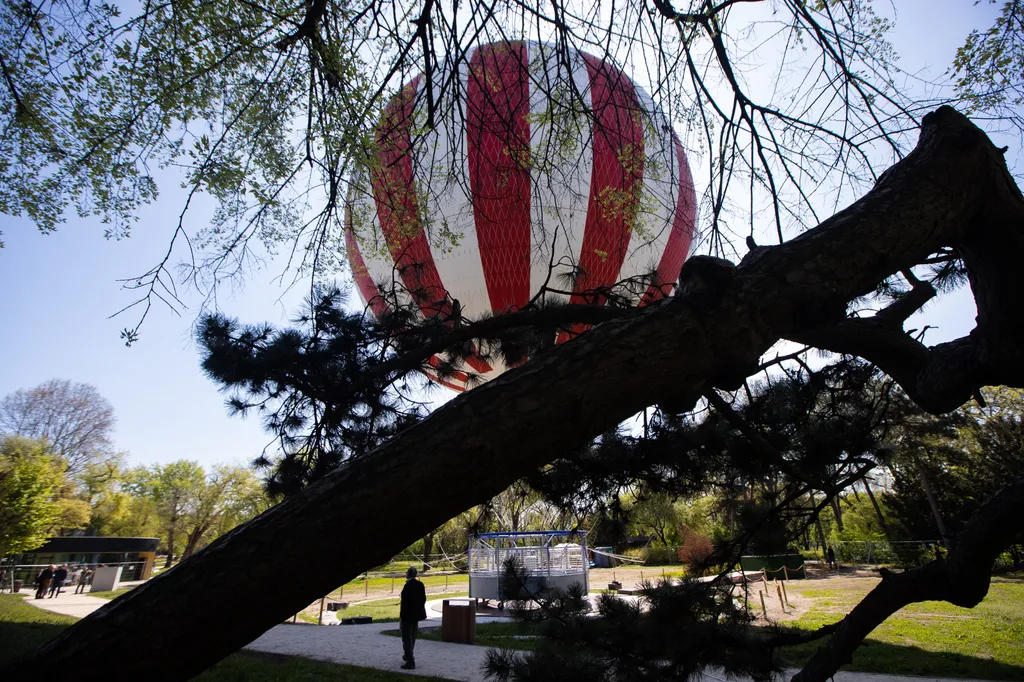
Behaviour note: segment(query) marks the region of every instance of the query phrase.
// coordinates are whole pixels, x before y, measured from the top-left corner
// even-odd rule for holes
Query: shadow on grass
[[[989,659],[948,652],[935,652],[912,646],[904,646],[868,640],[854,652],[852,663],[841,667],[844,671],[995,680],[1012,682],[1024,680],[1024,666],[1011,665]],[[782,649],[781,661],[785,667],[800,668],[819,647],[816,643]]]
[[[315,682],[327,680],[342,682],[400,682],[412,679],[428,681],[441,679],[433,677],[422,677],[414,678],[400,673],[327,663],[299,657],[242,650],[229,656],[193,679],[200,682]],[[38,647],[60,634],[71,623],[35,622],[21,622],[2,619],[7,613],[0,612],[0,666],[10,663],[33,652]],[[27,609],[38,610],[41,618],[54,615],[24,604]]]
[[[75,622],[74,618],[46,611],[31,604],[23,595],[5,594],[0,596],[0,665],[12,662],[27,655],[46,642],[54,638],[70,625]]]
[[[315,682],[326,680],[341,682],[401,682],[412,680],[443,682],[442,678],[430,677],[414,677],[396,672],[328,663],[294,656],[243,650],[228,657],[193,679],[193,682]]]
[[[842,668],[847,671],[1006,681],[1024,681],[1024,666],[1009,664],[982,657],[948,652],[934,652],[919,647],[891,644],[869,640],[854,652],[853,663]],[[536,631],[514,623],[495,623],[477,625],[477,646],[504,647],[530,651],[537,646]],[[818,647],[817,642],[783,650],[781,662],[785,667],[800,668]],[[440,641],[440,628],[420,629],[420,638]],[[383,634],[401,636],[398,630],[387,630]]]
[[[33,622],[7,622],[0,620],[0,666],[10,663],[27,655],[43,644],[59,635],[69,625],[55,623]]]

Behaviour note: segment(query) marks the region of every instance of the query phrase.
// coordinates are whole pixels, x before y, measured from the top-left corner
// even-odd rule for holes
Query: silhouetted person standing
[[[49,597],[59,596],[64,583],[68,576],[67,564],[63,564],[56,569],[53,576],[53,580],[51,585]]]
[[[43,569],[37,576],[37,580],[38,586],[35,598],[40,599],[46,597],[47,591],[51,581],[53,580],[55,565],[51,565],[48,567]]]
[[[407,571],[407,580],[401,592],[400,619],[400,628],[403,646],[403,662],[402,669],[415,669],[414,648],[418,630],[418,622],[426,619],[425,605],[426,601],[425,587],[422,582],[416,579],[417,571],[415,567],[410,566]]]
[[[837,564],[835,554],[833,548],[830,546],[828,546],[827,551],[827,559],[828,565],[830,569],[837,568]]]

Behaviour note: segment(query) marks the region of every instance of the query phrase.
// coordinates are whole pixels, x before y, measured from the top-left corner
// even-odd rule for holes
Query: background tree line
[[[112,407],[92,386],[53,379],[31,390],[18,390],[0,402],[0,556],[33,550],[49,536],[72,534],[104,536],[159,537],[169,567],[174,559],[187,557],[224,533],[268,508],[271,504],[257,475],[248,466],[219,464],[207,469],[188,459],[153,465],[129,465],[129,455],[113,450],[112,433],[115,421]]]

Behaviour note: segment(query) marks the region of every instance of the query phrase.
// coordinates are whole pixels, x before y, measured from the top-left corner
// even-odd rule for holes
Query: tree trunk
[[[887,540],[891,543],[893,539],[881,509],[869,485],[867,478],[862,481],[880,524],[880,526]]]
[[[431,567],[430,562],[430,558],[433,547],[434,531],[426,534],[423,538],[423,557],[422,568],[423,572],[429,571]]]
[[[190,533],[188,533],[186,546],[182,554],[181,560],[183,561],[193,555],[203,538],[209,530],[209,524],[204,524],[194,528]]]
[[[522,476],[568,452],[654,403],[691,407],[709,386],[730,389],[756,370],[760,357],[780,338],[814,337],[826,348],[840,347],[880,363],[923,408],[937,413],[957,408],[982,384],[1024,385],[1024,349],[1016,330],[1024,271],[1015,260],[1024,249],[1024,203],[997,149],[967,119],[946,107],[926,116],[918,148],[883,175],[864,198],[817,227],[780,246],[755,250],[730,274],[706,258],[691,258],[680,274],[682,294],[608,322],[455,399],[367,455],[347,463],[293,497],[224,536],[178,565],[73,625],[30,656],[0,670],[3,679],[62,677],[71,671],[83,679],[103,678],[113,669],[126,678],[188,679],[369,567],[380,564],[459,513],[498,494]],[[969,337],[928,349],[895,327],[846,319],[846,302],[872,292],[883,279],[921,261],[945,246],[955,246],[967,265],[978,306],[978,327]],[[300,564],[307,564],[307,581],[281,581]],[[237,590],[242,569],[250,590]]]
[[[826,539],[820,519],[820,512],[817,511],[817,504],[813,492],[809,493],[810,497],[811,507],[814,512],[814,523],[820,546],[822,552],[826,552],[827,544]]]
[[[923,463],[918,458],[915,461],[917,471],[930,508],[934,516],[939,534],[944,544],[948,551],[953,548],[953,539],[948,533],[941,510],[932,488],[927,470]]]
[[[669,546],[666,535],[667,529],[663,526],[653,526],[652,528],[659,539],[665,547]]]
[[[168,549],[168,553],[165,565],[165,569],[170,568],[173,562],[175,545],[176,527],[176,517],[172,517],[169,526]]]
[[[838,497],[834,497],[829,501],[836,521],[836,525],[839,532],[843,532],[844,528],[841,510]]]

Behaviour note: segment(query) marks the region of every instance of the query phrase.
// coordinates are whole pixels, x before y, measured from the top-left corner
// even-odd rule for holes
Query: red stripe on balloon
[[[346,252],[355,283],[363,299],[370,308],[374,316],[378,319],[389,312],[389,307],[379,292],[369,273],[361,254],[351,224],[351,213],[346,213],[345,240]]]
[[[464,372],[456,370],[447,374],[449,375],[447,376],[463,385],[467,384],[469,380],[469,376]],[[428,359],[428,364],[436,369],[440,368],[442,362],[438,356],[434,355]],[[439,384],[441,381],[440,376],[438,378]]]
[[[401,90],[386,106],[376,135],[377,149],[377,166],[372,173],[372,185],[379,221],[391,255],[405,287],[426,317],[431,318],[439,314],[450,315],[450,305],[433,259],[428,240],[420,220],[419,207],[414,184],[411,133],[414,117],[414,101],[420,80],[417,76]]]
[[[494,370],[483,358],[476,354],[473,354],[466,358],[466,363],[477,372],[483,374]]]
[[[487,44],[474,51],[470,61],[467,88],[467,146],[471,193],[477,237],[484,278],[493,313],[502,314],[527,304],[530,298],[530,255],[531,235],[530,212],[530,101],[527,50],[523,42]]]
[[[696,215],[696,203],[695,192],[692,176],[684,150],[678,138],[673,132],[672,137],[678,162],[678,173],[679,183],[677,203],[672,229],[654,277],[654,281],[645,293],[639,305],[643,306],[668,296],[677,278],[681,267],[689,252],[694,234]]]
[[[433,382],[457,392],[465,392],[468,388],[463,385],[458,385],[442,379],[430,370],[424,369],[420,369],[421,373]]]
[[[377,131],[377,167],[372,174],[373,193],[379,220],[390,253],[403,284],[427,319],[440,315],[446,318],[451,315],[451,304],[435,264],[428,240],[420,219],[420,209],[414,183],[411,131],[414,120],[414,105],[420,77],[415,77],[387,104]],[[469,362],[477,371],[486,372],[492,369],[484,360],[475,357]]]
[[[593,132],[593,163],[589,203],[579,263],[579,273],[569,302],[603,304],[606,298],[593,290],[615,285],[626,255],[643,186],[644,148],[642,114],[633,82],[615,67],[589,54],[580,53],[588,73],[594,121]],[[557,342],[562,342],[587,328],[578,324],[569,333],[561,333]]]

